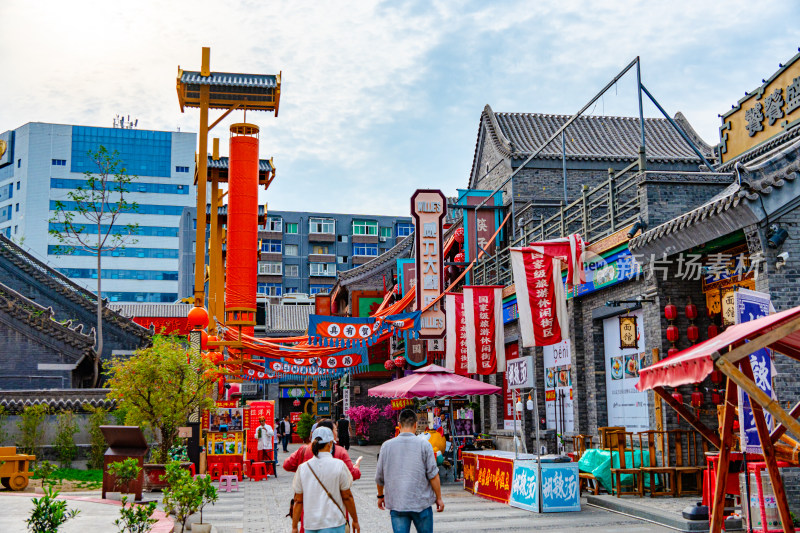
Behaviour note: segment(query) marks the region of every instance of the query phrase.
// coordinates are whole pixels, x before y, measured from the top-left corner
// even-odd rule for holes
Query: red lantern
[[[711,398],[712,402],[714,405],[718,405],[722,404],[723,400],[723,398],[722,391],[718,390],[719,389],[714,389],[711,393]]]
[[[388,360],[384,362],[384,366],[387,371],[395,368],[395,364],[394,360],[390,359],[388,359]]]
[[[666,334],[667,340],[673,343],[677,341],[679,337],[679,331],[677,326],[671,325],[667,327]]]
[[[462,251],[455,255],[453,260],[457,263],[461,263],[465,262],[465,253]]]
[[[723,380],[723,375],[721,371],[717,370],[713,370],[710,375],[710,376],[712,383],[717,384],[721,383]]]
[[[702,405],[704,399],[704,395],[696,385],[695,390],[691,395],[691,405],[696,408],[700,408]]]
[[[464,229],[462,228],[457,228],[454,232],[454,237],[456,242],[460,244],[463,244],[464,240]]]
[[[680,350],[676,348],[673,347],[673,348],[668,349],[668,356],[671,356],[679,352]]]
[[[719,330],[717,325],[716,324],[712,324],[708,326],[708,337],[709,339],[713,338],[719,334]]]
[[[300,400],[299,399],[295,399],[293,402],[293,406],[295,407],[299,407],[301,404]]]
[[[699,338],[699,328],[693,324],[687,328],[687,338],[688,338],[690,342],[695,343]]]
[[[398,368],[402,368],[405,366],[406,362],[405,358],[403,356],[399,356],[394,359],[394,365]]]
[[[207,344],[209,337],[207,333],[206,332],[201,330],[201,350],[206,350],[208,346],[207,345]]]
[[[674,321],[677,317],[677,307],[669,302],[665,307],[664,312],[665,318],[669,321]]]
[[[224,360],[224,356],[222,352],[217,351],[213,351],[208,353],[207,357],[210,362],[216,365],[218,365]]]
[[[207,340],[210,342],[218,342],[219,340],[219,338],[215,335],[209,335]]]
[[[685,311],[686,315],[686,317],[690,320],[695,320],[697,317],[697,308],[695,304],[691,303],[687,304]]]
[[[203,329],[208,326],[209,321],[208,314],[205,308],[201,307],[193,307],[189,312],[187,316],[187,322],[188,326],[192,329]]]
[[[683,404],[683,395],[679,392],[676,391],[672,393],[672,396],[678,403]]]

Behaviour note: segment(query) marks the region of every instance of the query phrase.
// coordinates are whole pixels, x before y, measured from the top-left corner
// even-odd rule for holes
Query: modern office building
[[[67,209],[74,208],[68,197],[69,191],[86,184],[85,172],[98,168],[87,153],[103,146],[110,152],[117,151],[128,176],[137,176],[130,185],[125,200],[138,204],[136,211],[122,215],[115,224],[118,229],[133,222],[139,225],[138,235],[122,249],[104,252],[102,261],[103,295],[111,301],[128,302],[173,302],[178,298],[179,223],[184,207],[196,205],[196,192],[194,184],[196,134],[190,133],[36,123],[30,123],[0,135],[0,232],[17,242],[70,278],[92,291],[96,290],[97,268],[95,257],[80,249],[68,254],[58,248],[60,241],[48,232],[61,227],[52,221],[57,201],[63,201]]]
[[[258,268],[258,295],[262,298],[277,299],[288,294],[303,293],[311,295],[329,292],[336,280],[337,271],[346,270],[374,259],[395,245],[398,241],[414,232],[411,217],[404,217],[284,211],[269,211],[266,224],[259,227],[261,250]],[[194,208],[185,210],[181,225],[180,297],[192,296],[195,237],[193,229],[196,218]],[[387,286],[391,286],[391,280],[387,280]]]

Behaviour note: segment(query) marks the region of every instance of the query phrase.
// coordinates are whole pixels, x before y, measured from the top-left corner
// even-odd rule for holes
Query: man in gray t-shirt
[[[415,436],[417,415],[411,410],[405,409],[399,415],[400,434],[382,445],[377,466],[376,475],[378,506],[382,510],[389,509],[394,533],[409,533],[412,521],[418,533],[433,533],[433,513],[431,507],[435,502],[438,513],[444,510],[437,464],[432,447],[429,442]]]

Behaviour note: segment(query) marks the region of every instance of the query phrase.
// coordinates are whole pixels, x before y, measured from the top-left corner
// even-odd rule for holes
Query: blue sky
[[[531,1],[527,2],[445,1],[391,2],[363,1],[114,1],[30,2],[22,0],[0,1],[0,132],[33,121],[110,126],[116,113],[138,118],[141,128],[198,131],[198,111],[180,113],[175,90],[176,68],[199,69],[201,45],[212,46],[212,71],[284,73],[280,117],[252,113],[246,118],[262,127],[261,156],[274,158],[279,176],[263,198],[272,209],[407,215],[409,197],[416,188],[441,188],[448,196],[467,184],[481,111],[487,102],[496,111],[572,114],[636,55],[642,58],[643,82],[671,114],[681,110],[709,144],[718,142],[719,115],[794,55],[800,45],[799,4],[786,0],[761,4],[744,1]],[[594,114],[636,115],[633,77],[624,79],[590,111]],[[212,131],[226,143],[228,125],[243,118],[234,115]],[[647,117],[658,113],[649,105]]]

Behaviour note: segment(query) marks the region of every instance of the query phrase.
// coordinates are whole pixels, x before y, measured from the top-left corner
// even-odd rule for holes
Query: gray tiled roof
[[[125,316],[132,317],[163,318],[181,318],[186,317],[194,305],[182,303],[175,304],[163,303],[112,303],[107,306]]]
[[[18,413],[28,406],[40,404],[47,405],[54,412],[69,410],[75,412],[83,412],[86,405],[94,407],[102,406],[108,409],[113,409],[117,401],[106,398],[111,389],[44,389],[42,390],[3,390],[0,399],[0,406],[13,413]]]
[[[277,75],[245,74],[232,73],[212,72],[210,76],[201,76],[199,71],[184,71],[181,77],[180,82],[187,84],[210,85],[220,86],[241,87],[277,88]]]
[[[566,155],[569,160],[636,160],[640,141],[639,118],[608,116],[580,116],[566,129]],[[568,120],[570,116],[533,113],[495,113],[487,104],[480,120],[485,121],[489,135],[500,152],[506,157],[523,158],[530,155]],[[646,155],[648,160],[666,162],[701,162],[696,155],[666,119],[645,118]],[[713,158],[713,149],[700,138],[682,114],[677,113],[675,120],[704,154],[708,158]],[[542,150],[538,158],[561,158],[561,144],[558,138]]]
[[[761,196],[767,196],[775,190],[783,187],[788,182],[793,182],[798,177],[797,170],[793,168],[782,175],[774,175],[752,183],[750,187],[745,187],[735,182],[729,186],[705,204],[680,216],[643,233],[628,242],[631,251],[635,251],[650,243],[674,233],[686,230],[707,219],[724,214],[728,211],[736,208],[747,200],[754,201]],[[751,221],[742,216],[735,217],[742,227]],[[727,228],[732,231],[739,228]]]
[[[267,333],[274,332],[286,332],[303,333],[308,329],[309,319],[309,315],[314,313],[315,305],[285,305],[267,304]]]
[[[216,169],[227,170],[229,167],[229,157],[221,157],[217,160],[214,160],[209,154],[207,169]],[[274,170],[274,168],[269,160],[261,159],[259,161],[259,171],[264,172],[270,172]]]
[[[414,232],[411,235],[406,237],[393,247],[382,254],[366,263],[350,269],[339,272],[336,284],[347,285],[364,277],[371,275],[376,271],[396,264],[395,259],[409,257],[412,250],[412,246],[414,241]]]

